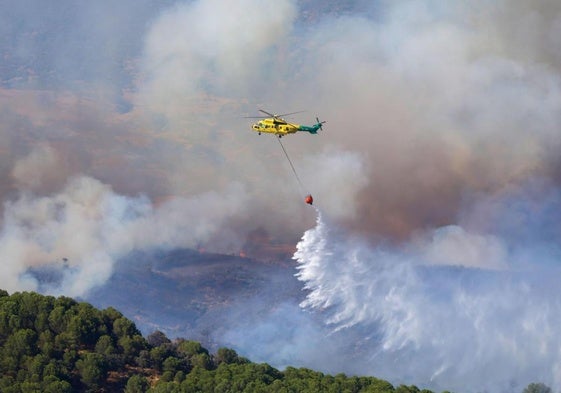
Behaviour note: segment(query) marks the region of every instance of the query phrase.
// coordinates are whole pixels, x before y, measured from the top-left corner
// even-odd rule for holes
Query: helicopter
[[[246,117],[249,118],[260,118],[260,120],[251,126],[254,131],[258,132],[258,134],[265,133],[275,134],[280,138],[285,135],[295,133],[299,131],[307,132],[311,134],[317,134],[318,130],[323,130],[322,125],[327,121],[321,121],[316,116],[316,124],[310,126],[294,124],[288,122],[282,117],[302,112],[295,112],[279,115],[270,113],[259,108],[259,111],[270,117],[259,116],[261,117]]]

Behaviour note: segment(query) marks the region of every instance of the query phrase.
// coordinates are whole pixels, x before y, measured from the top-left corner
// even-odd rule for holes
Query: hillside
[[[112,392],[116,391],[135,392],[295,392],[422,392],[415,386],[394,386],[386,381],[371,377],[350,377],[343,374],[332,376],[308,369],[287,367],[283,372],[265,364],[256,364],[240,356],[232,349],[220,348],[213,354],[196,342],[184,339],[169,340],[162,332],[157,331],[144,338],[134,324],[113,308],[100,310],[87,303],[64,297],[45,296],[31,292],[9,294],[5,291],[0,291],[0,386],[1,392]]]
[[[269,308],[288,299],[298,302],[303,294],[298,282],[294,277],[295,269],[288,263],[263,263],[258,260],[236,256],[197,252],[193,250],[184,249],[167,252],[153,253],[134,253],[118,263],[112,276],[104,285],[92,290],[85,300],[101,308],[112,306],[117,308],[133,320],[142,332],[147,333],[156,330],[164,331],[168,336],[178,337],[186,335],[204,342],[205,347],[211,345],[203,333],[210,329],[216,330],[218,325],[224,322],[225,315],[236,309],[236,304],[261,299]],[[258,306],[254,304],[254,309],[245,312],[259,312]]]

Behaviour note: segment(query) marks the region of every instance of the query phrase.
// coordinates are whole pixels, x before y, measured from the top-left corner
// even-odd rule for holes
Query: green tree
[[[416,386],[414,385],[408,386],[401,384],[403,385],[399,385],[395,390],[395,393],[420,393],[420,389]]]
[[[67,327],[69,316],[66,314],[67,310],[64,306],[59,305],[55,307],[50,311],[48,319],[49,327],[54,333],[59,334],[65,331]]]
[[[197,367],[203,369],[208,370],[212,369],[213,365],[212,359],[211,358],[208,354],[204,353],[199,353],[201,354],[196,354],[192,356],[189,360],[192,367]]]
[[[64,352],[62,359],[62,364],[67,370],[71,370],[75,369],[77,360],[79,359],[77,351],[73,349],[69,349],[69,350]]]
[[[163,365],[164,361],[173,354],[171,346],[163,344],[157,347],[152,348],[150,351],[151,362],[151,366],[155,368],[160,371],[163,369]]]
[[[53,298],[45,296],[43,296],[33,292],[25,292],[13,294],[11,298],[15,299],[18,304],[18,315],[20,319],[20,328],[35,329],[35,324],[37,323],[41,324],[46,321],[48,313],[44,310],[50,309]],[[42,327],[45,328],[46,324]],[[44,316],[41,314],[47,314]]]
[[[128,361],[129,361],[138,356],[142,350],[147,349],[147,344],[144,338],[139,334],[135,334],[132,336],[124,336],[118,339],[118,345],[121,349],[123,357]]]
[[[149,386],[148,382],[146,378],[140,375],[133,375],[128,379],[124,392],[127,393],[143,393],[147,391],[149,387]]]
[[[218,365],[222,363],[231,364],[238,363],[239,359],[238,355],[235,350],[223,347],[218,349],[216,354],[214,358],[215,360],[216,365]]]
[[[149,393],[182,393],[186,392],[186,390],[181,388],[179,385],[173,382],[169,382],[159,381],[154,387],[149,390]],[[196,392],[207,392],[204,390],[196,390]],[[191,392],[190,389],[189,392]]]
[[[169,382],[173,381],[174,375],[175,374],[171,371],[164,371],[160,379],[161,381],[165,382]]]
[[[49,330],[45,330],[40,332],[39,337],[37,343],[38,348],[45,356],[50,357],[54,357],[54,338],[53,333]]]
[[[45,382],[44,383],[43,392],[46,393],[70,393],[73,391],[72,387],[70,383],[66,381],[55,379],[56,380],[52,380]]]
[[[394,392],[394,388],[392,384],[387,381],[378,379],[373,377],[369,379],[368,386],[362,391],[365,393],[390,393]],[[430,393],[428,392],[422,391],[422,393]]]
[[[190,340],[186,340],[180,339],[176,346],[176,350],[181,354],[185,356],[190,357],[197,354],[204,354],[209,355],[208,350],[202,347],[202,346],[199,342]]]
[[[174,377],[174,381],[177,383],[180,383],[185,380],[186,375],[184,371],[181,370],[177,372]]]
[[[215,385],[215,381],[211,372],[200,367],[195,367],[187,376],[185,380],[181,383],[181,387],[183,391],[192,392],[214,392]]]
[[[15,383],[14,377],[9,375],[4,375],[0,376],[0,390],[1,392],[5,392],[8,388],[14,385]]]
[[[95,351],[100,354],[107,356],[112,355],[116,353],[116,349],[113,343],[113,342],[112,338],[108,335],[102,335],[98,340],[95,346]]]
[[[102,325],[97,311],[90,305],[86,303],[79,303],[77,306],[77,313],[70,318],[67,329],[74,344],[79,344],[87,346],[94,346],[100,335],[104,333],[103,330]]]
[[[36,344],[36,333],[30,329],[22,329],[9,336],[4,345],[3,350],[3,357],[10,357],[14,359],[19,366],[24,356],[34,355]]]
[[[9,324],[10,317],[12,314],[9,309],[9,302],[4,301],[0,298],[1,303],[0,304],[0,343],[1,345],[10,334],[11,334],[12,330]]]
[[[119,311],[112,307],[109,307],[103,310],[102,309],[100,316],[104,324],[107,328],[108,329],[108,333],[113,333],[113,326],[115,321],[120,318],[123,318],[123,315]]]
[[[47,363],[43,369],[43,378],[44,380],[50,377],[57,379],[55,380],[68,378],[68,369],[64,367],[62,362],[55,359],[50,359],[48,365]]]
[[[81,380],[87,387],[94,389],[98,388],[105,380],[107,373],[106,364],[102,355],[95,353],[85,353],[81,359],[76,362],[76,368],[79,372]]]
[[[42,393],[42,388],[40,383],[38,382],[24,381],[20,383],[20,389],[21,393]]]
[[[112,332],[120,339],[124,337],[130,337],[136,335],[141,335],[140,330],[139,332],[134,323],[125,317],[121,317],[116,319],[113,323]]]
[[[146,368],[150,367],[151,363],[150,351],[144,349],[140,351],[138,355],[135,359],[136,364],[140,367]]]
[[[546,385],[542,383],[530,383],[523,391],[523,393],[552,393],[552,389]]]
[[[44,369],[49,362],[49,359],[45,355],[41,354],[37,354],[36,356],[27,358],[27,369],[30,375],[36,375],[36,379],[35,377],[34,380],[38,381],[42,378]]]
[[[162,364],[162,369],[164,372],[167,371],[173,372],[175,374],[178,370],[182,368],[181,360],[173,356],[170,356],[165,359]]]

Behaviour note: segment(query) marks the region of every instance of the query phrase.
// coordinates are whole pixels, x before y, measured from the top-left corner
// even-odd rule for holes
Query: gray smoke
[[[92,178],[83,176],[71,179],[61,192],[53,195],[40,197],[32,193],[24,193],[16,200],[6,203],[3,229],[0,235],[0,256],[2,260],[2,286],[10,291],[21,290],[38,290],[40,286],[36,276],[25,273],[31,268],[48,267],[61,272],[62,277],[54,288],[47,288],[50,293],[78,296],[86,294],[89,289],[103,284],[111,275],[114,264],[120,258],[135,250],[196,248],[212,239],[212,249],[221,253],[240,248],[244,241],[244,237],[228,229],[228,222],[247,213],[247,196],[242,186],[234,184],[221,193],[209,192],[189,198],[174,198],[155,206],[146,196],[128,197],[116,194],[111,187]]]
[[[314,212],[300,200],[311,191],[324,217],[299,245],[300,276],[311,293],[305,305],[314,311],[305,316],[291,303],[253,325],[270,332],[278,316],[294,322],[294,335],[254,335],[294,341],[284,359],[320,364],[335,372],[339,365],[318,362],[326,357],[304,346],[315,332],[334,340],[324,348],[365,361],[345,363],[346,372],[373,372],[414,383],[416,378],[465,389],[501,389],[512,381],[524,383],[533,377],[560,386],[554,329],[559,309],[551,277],[558,263],[556,208],[561,166],[558,159],[561,104],[560,4],[552,1],[435,1],[327,2],[285,0],[267,4],[256,0],[222,1],[97,2],[83,7],[66,0],[53,5],[33,1],[0,3],[0,102],[0,169],[2,286],[9,290],[39,288],[33,271],[48,266],[61,274],[48,292],[78,295],[104,283],[111,274],[115,261],[133,250],[200,246],[222,252],[238,252],[249,232],[262,227],[278,241],[293,245],[314,223]],[[300,188],[274,138],[253,133],[245,116],[257,115],[258,106],[277,113],[307,110],[290,121],[310,125],[317,115],[328,122],[319,136],[296,135],[282,139],[305,186]],[[243,339],[232,329],[232,341]],[[335,264],[334,254],[348,263]],[[373,367],[361,367],[371,359]]]

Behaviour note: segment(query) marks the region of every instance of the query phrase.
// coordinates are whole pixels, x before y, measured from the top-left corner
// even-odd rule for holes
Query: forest
[[[220,348],[212,354],[198,342],[181,338],[171,340],[162,332],[156,331],[144,338],[133,322],[112,307],[100,310],[87,303],[62,296],[57,298],[32,292],[18,292],[11,295],[0,289],[0,391],[8,393],[54,392],[108,392],[123,391],[128,393],[147,392],[153,393],[198,392],[224,393],[229,392],[311,392],[430,393],[430,390],[404,385],[394,386],[387,381],[372,377],[361,377],[338,374],[333,376],[309,369],[289,367],[281,371],[265,363],[258,364],[238,355],[234,349]],[[544,392],[542,384],[532,384],[525,391]]]

